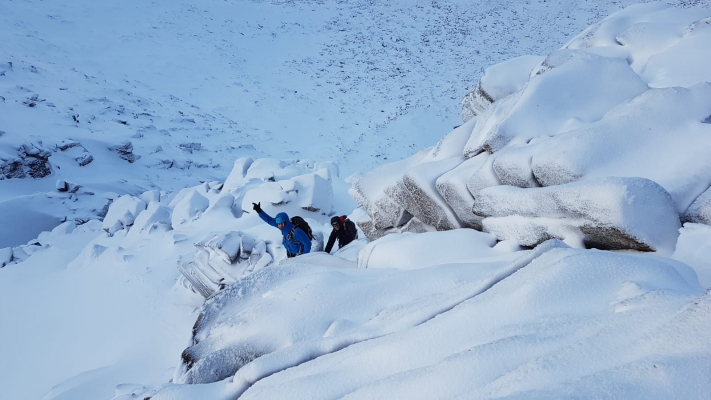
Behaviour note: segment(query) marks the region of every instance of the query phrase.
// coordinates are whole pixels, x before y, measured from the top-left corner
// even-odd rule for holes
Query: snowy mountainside
[[[583,139],[627,121],[637,143],[645,141],[644,128],[680,122],[676,132],[699,140],[692,151],[705,152],[705,76],[708,9],[669,9],[660,4],[629,8],[582,32],[561,51],[545,56],[567,38],[627,2],[575,2],[569,15],[567,2],[345,2],[130,2],[119,5],[80,1],[47,4],[31,1],[0,4],[9,62],[0,65],[2,156],[16,177],[0,181],[4,238],[0,251],[1,385],[8,398],[150,400],[264,398],[556,398],[705,399],[709,393],[711,308],[711,233],[708,192],[694,199],[707,164],[692,158],[685,164],[672,156],[642,165],[669,179],[610,176],[610,169],[631,166],[590,157],[577,164],[591,177],[542,187],[525,154],[574,130]],[[279,212],[304,216],[316,234],[315,251],[330,232],[329,216],[347,213],[362,224],[361,238],[330,256],[320,251],[286,260],[280,231],[263,223],[251,209],[256,201],[272,216]],[[409,155],[459,123],[459,99],[475,86],[464,106],[475,105],[467,121],[433,147],[396,163],[386,164],[358,181],[366,196],[383,189],[360,210],[346,194],[351,174]],[[537,96],[541,86],[558,89],[557,74],[588,89],[578,97]],[[658,252],[588,250],[581,247],[612,233],[625,250],[640,244]],[[616,104],[654,92],[662,98],[637,102],[641,117]],[[489,68],[477,87],[480,63],[465,58],[473,53],[492,64],[515,56],[511,61]],[[473,130],[487,131],[487,151],[481,152],[469,144]],[[528,125],[561,131],[549,138],[512,129]],[[697,169],[671,173],[656,165],[662,161]],[[546,82],[531,85],[529,72],[538,66]],[[588,114],[569,116],[585,108],[571,98],[591,103]],[[655,149],[686,144],[649,141]],[[530,215],[506,215],[506,209],[530,210]],[[503,118],[517,113],[508,126],[501,130]],[[531,112],[537,101],[547,114]],[[455,229],[462,220],[475,229]]]
[[[45,2],[30,0],[0,3],[0,41],[0,166],[2,178],[40,178],[31,184],[0,181],[3,202],[12,200],[0,217],[2,224],[13,224],[23,214],[41,229],[26,228],[16,236],[1,235],[0,246],[21,245],[62,220],[84,221],[102,216],[106,204],[121,194],[138,194],[147,189],[173,190],[224,178],[229,172],[234,159],[243,156],[336,161],[347,176],[405,156],[436,141],[440,134],[458,123],[458,102],[477,81],[483,68],[517,55],[546,53],[595,20],[634,1],[536,1],[523,4],[513,1],[482,1],[473,6],[463,1],[318,1],[263,2],[259,1],[144,2],[134,0],[117,5],[85,0]],[[56,194],[57,185],[70,193]]]

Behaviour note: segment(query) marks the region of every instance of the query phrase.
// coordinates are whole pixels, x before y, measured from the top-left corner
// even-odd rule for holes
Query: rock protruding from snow
[[[119,156],[121,158],[129,162],[129,163],[133,163],[141,157],[136,155],[133,152],[133,145],[131,141],[127,141],[120,144],[107,147],[112,151],[116,152]]]
[[[525,189],[507,186],[491,187],[481,191],[474,204],[473,213],[487,217],[483,221],[484,230],[492,233],[502,240],[516,240],[521,246],[533,246],[552,238],[564,240],[570,244],[606,249],[633,249],[645,251],[673,251],[680,226],[679,218],[670,195],[660,186],[652,181],[640,178],[604,178],[551,187]]]
[[[72,157],[76,161],[79,166],[85,166],[91,163],[94,159],[92,155],[88,151],[80,142],[72,140],[64,141],[56,145],[56,150],[62,152],[66,155]]]
[[[40,178],[46,177],[52,173],[50,166],[49,159],[52,153],[44,149],[40,143],[36,144],[23,144],[16,148],[6,145],[0,147],[0,180],[9,179]]]
[[[711,188],[709,188],[695,200],[688,209],[685,215],[685,220],[689,222],[700,223],[711,225]]]
[[[488,68],[485,71],[476,87],[467,94],[462,101],[462,118],[463,122],[467,122],[473,118],[484,113],[492,103],[520,90],[526,83],[532,70],[537,67],[546,57],[527,55],[514,58]]]

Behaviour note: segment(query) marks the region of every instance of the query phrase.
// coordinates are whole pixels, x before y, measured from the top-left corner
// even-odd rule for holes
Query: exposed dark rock
[[[130,164],[141,158],[133,153],[133,147],[132,142],[128,141],[119,145],[111,146],[110,145],[109,150],[113,151],[119,154],[119,157],[129,162]]]
[[[30,177],[33,178],[40,178],[48,176],[52,173],[48,160],[51,155],[50,152],[39,147],[41,143],[35,145],[21,145],[18,149],[18,154],[16,158],[10,159],[0,159],[0,179],[21,179]]]
[[[192,142],[188,143],[183,143],[178,146],[183,150],[191,154],[195,151],[199,151],[203,150],[201,143],[197,142]]]

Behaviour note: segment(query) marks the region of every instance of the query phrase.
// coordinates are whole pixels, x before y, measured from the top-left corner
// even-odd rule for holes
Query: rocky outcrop
[[[0,155],[0,180],[5,179],[44,178],[52,173],[49,161],[51,153],[43,148],[40,142],[39,144],[24,144],[18,147],[15,155],[5,156]]]
[[[117,153],[121,159],[130,162],[128,163],[133,163],[141,157],[133,153],[133,147],[132,142],[128,141],[114,146],[109,146],[108,149]]]
[[[617,13],[574,39],[564,47],[544,57],[515,59],[488,69],[475,89],[464,99],[463,119],[468,122],[446,136],[435,148],[424,150],[405,160],[380,167],[357,180],[350,192],[367,216],[357,219],[359,225],[371,240],[393,232],[444,230],[466,227],[487,230],[503,240],[510,239],[529,247],[552,238],[567,239],[574,245],[608,249],[667,250],[675,237],[680,220],[711,224],[711,195],[704,194],[711,180],[709,111],[711,107],[711,69],[696,69],[698,48],[711,46],[711,36],[705,28],[709,17],[698,10],[677,15],[663,5],[635,14]],[[646,212],[660,225],[646,224],[629,203]],[[684,36],[663,38],[672,26]],[[660,37],[650,41],[645,35],[658,27]],[[507,202],[523,198],[514,207],[509,207]],[[595,208],[593,216],[586,207]]]
[[[85,166],[91,163],[95,159],[84,146],[79,142],[70,140],[68,141],[64,141],[56,146],[56,150],[62,152],[71,157],[76,161],[79,166]]]

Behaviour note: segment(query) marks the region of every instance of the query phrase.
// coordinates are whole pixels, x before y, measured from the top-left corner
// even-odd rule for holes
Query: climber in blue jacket
[[[311,249],[311,240],[305,231],[301,227],[297,226],[291,222],[287,214],[283,212],[279,213],[273,218],[264,212],[260,207],[261,203],[253,203],[253,209],[257,212],[261,219],[270,225],[280,229],[283,237],[283,244],[287,252],[289,258],[304,254],[309,253]]]

